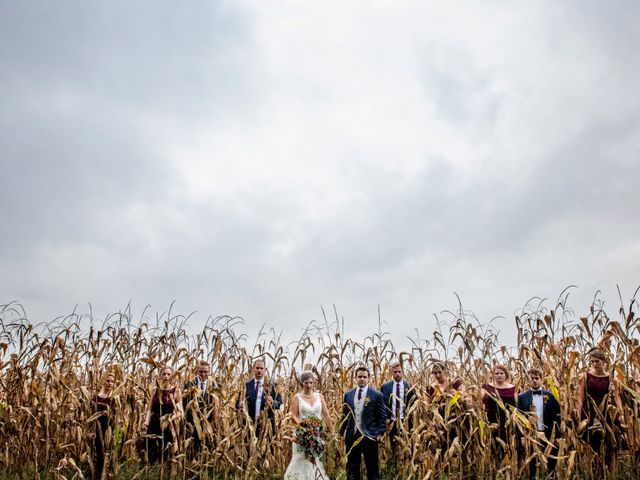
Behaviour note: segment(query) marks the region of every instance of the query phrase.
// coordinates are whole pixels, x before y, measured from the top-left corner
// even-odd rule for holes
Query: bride
[[[325,421],[329,435],[333,435],[333,423],[328,411],[325,400],[322,395],[314,390],[314,378],[313,373],[306,371],[301,374],[299,379],[302,391],[294,395],[291,405],[291,412],[293,420],[296,424],[300,424],[302,419],[310,417],[316,417]],[[315,465],[305,457],[305,452],[294,442],[292,445],[292,457],[284,476],[285,480],[324,480],[328,479],[321,461],[317,457]]]

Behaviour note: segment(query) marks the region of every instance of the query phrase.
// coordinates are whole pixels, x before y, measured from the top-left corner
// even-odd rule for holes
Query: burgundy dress
[[[174,443],[173,433],[170,425],[163,429],[161,423],[161,417],[165,415],[171,415],[175,410],[175,396],[176,386],[171,389],[163,390],[153,396],[151,408],[152,412],[148,428],[147,433],[152,438],[148,438],[148,459],[150,463],[155,463],[161,459],[166,460],[170,450],[169,446]]]
[[[599,451],[603,443],[608,450],[613,449],[613,441],[607,433],[602,422],[606,422],[611,426],[617,424],[607,414],[607,403],[610,385],[610,380],[609,376],[597,376],[587,372],[586,376],[585,395],[582,405],[581,420],[588,419],[588,425],[585,436],[590,445],[594,450]]]
[[[102,397],[96,394],[93,398],[95,412],[107,412],[103,415],[98,417],[95,428],[95,434],[94,443],[96,458],[96,477],[101,478],[103,467],[104,469],[105,447],[105,440],[107,429],[111,426],[114,413],[113,410],[114,401],[112,397]]]
[[[498,424],[498,437],[508,444],[507,422],[508,414],[497,403],[499,398],[505,406],[509,405],[515,408],[516,404],[515,391],[515,386],[504,388],[500,388],[487,384],[483,384],[482,388],[489,393],[484,397],[483,401],[487,418],[490,423]]]
[[[470,431],[468,418],[465,414],[465,409],[464,402],[459,401],[449,410],[449,417],[445,419],[447,406],[453,395],[461,389],[463,385],[462,379],[457,378],[446,386],[446,391],[438,384],[435,388],[432,384],[427,387],[427,394],[431,397],[433,404],[437,406],[439,415],[445,420],[444,428],[446,433],[442,438],[447,441],[445,446],[447,450],[457,436],[460,442],[464,444],[467,440],[466,432]]]

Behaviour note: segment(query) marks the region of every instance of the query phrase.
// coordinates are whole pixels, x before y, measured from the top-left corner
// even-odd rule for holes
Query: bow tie
[[[541,389],[535,390],[532,389],[531,391],[533,395],[542,395],[542,391]]]

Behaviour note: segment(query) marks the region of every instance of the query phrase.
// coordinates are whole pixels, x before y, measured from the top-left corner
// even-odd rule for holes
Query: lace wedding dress
[[[321,460],[317,457],[315,465],[306,458],[303,450],[298,448],[297,443],[292,443],[292,457],[284,476],[284,480],[327,480],[328,478],[326,474]],[[311,405],[304,400],[300,394],[297,394],[300,418],[302,419],[314,416],[318,418],[322,418],[322,404],[320,399],[320,395],[316,393],[315,401]]]

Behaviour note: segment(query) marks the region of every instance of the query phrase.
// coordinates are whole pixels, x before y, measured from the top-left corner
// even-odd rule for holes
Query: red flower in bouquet
[[[308,417],[301,420],[300,424],[296,426],[295,435],[296,439],[295,441],[298,446],[299,450],[304,451],[306,457],[311,463],[316,464],[316,458],[322,455],[324,451],[327,433],[324,423],[318,417]]]

